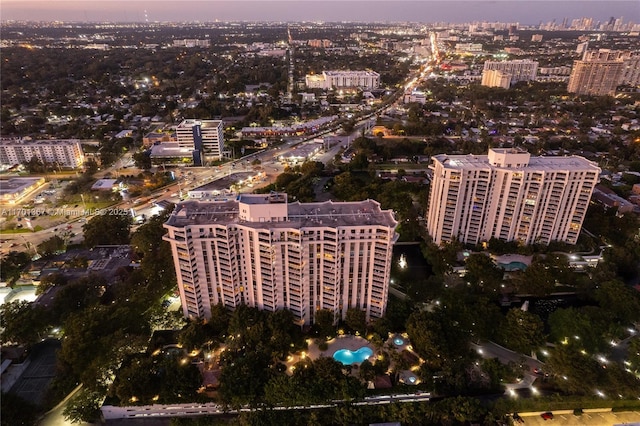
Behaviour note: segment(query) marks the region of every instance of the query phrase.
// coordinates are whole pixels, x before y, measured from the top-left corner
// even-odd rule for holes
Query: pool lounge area
[[[420,366],[425,362],[413,350],[409,336],[405,333],[391,333],[380,347],[375,347],[371,341],[359,335],[346,335],[342,334],[325,342],[319,339],[307,339],[308,349],[300,354],[290,355],[286,363],[288,374],[294,373],[296,363],[308,357],[313,360],[323,357],[330,357],[344,366],[353,375],[358,377],[359,365],[366,360],[374,364],[395,352],[405,361],[407,369],[398,371],[397,379],[399,383],[410,386],[417,385],[421,383],[418,373]],[[386,373],[375,378],[380,380],[373,380],[368,383],[369,388],[387,388],[392,387],[391,373],[396,367],[394,366],[397,361],[392,357],[390,361],[389,368]],[[321,349],[323,343],[327,345]]]
[[[344,365],[353,365],[362,363],[364,360],[376,355],[373,345],[363,337],[350,335],[346,335],[333,338],[327,342],[327,348],[321,351],[316,343],[310,343],[306,354],[312,359],[316,359],[320,357],[331,357]]]

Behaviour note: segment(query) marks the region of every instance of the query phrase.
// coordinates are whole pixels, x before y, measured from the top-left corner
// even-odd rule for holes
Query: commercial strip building
[[[40,188],[45,184],[45,177],[12,177],[12,178],[0,180],[0,202],[4,203],[13,204],[18,202]]]
[[[0,141],[0,166],[12,166],[28,162],[34,157],[43,163],[55,165],[66,168],[80,168],[84,165],[85,159],[80,140],[71,139],[57,140],[46,140],[4,139]]]
[[[594,95],[599,96],[614,95],[617,86],[621,84],[636,85],[640,84],[640,56],[632,56],[631,51],[617,51],[606,49],[602,49],[595,51],[586,51],[582,60],[575,61],[570,77],[567,92],[583,95]]]
[[[512,149],[490,149],[488,155],[439,155],[432,157],[433,163],[430,167],[433,171],[427,217],[427,229],[436,244],[458,240],[470,244],[477,244],[495,238],[506,241],[516,240],[526,244],[540,243],[548,244],[554,240],[576,244],[590,199],[601,170],[593,163],[581,157],[531,157],[529,153]]]
[[[331,115],[333,116],[322,117],[312,120],[293,124],[289,126],[252,127],[254,126],[244,127],[241,130],[241,137],[273,137],[296,136],[301,136],[313,134],[337,120],[340,117],[336,115]]]
[[[164,164],[166,163],[182,165],[188,165],[192,164],[199,165],[194,163],[193,150],[185,147],[181,147],[176,143],[172,143],[164,143],[154,144],[151,148],[150,159],[151,157],[152,164]]]
[[[274,193],[268,195],[261,194],[241,195],[236,199],[210,202],[189,201],[178,204],[165,225],[168,231],[164,238],[171,244],[184,316],[210,318],[211,307],[219,303],[231,309],[243,304],[270,311],[286,308],[293,313],[299,324],[314,323],[316,310],[327,309],[333,312],[335,319],[344,318],[347,310],[351,308],[364,310],[367,320],[383,317],[386,309],[393,245],[399,236],[395,231],[397,223],[391,210],[380,210],[380,204],[372,200],[356,202],[288,203],[286,194]]]
[[[305,76],[305,83],[307,88],[318,88],[320,89],[345,88],[376,89],[380,84],[380,74],[373,71],[323,71],[322,74],[309,74]]]

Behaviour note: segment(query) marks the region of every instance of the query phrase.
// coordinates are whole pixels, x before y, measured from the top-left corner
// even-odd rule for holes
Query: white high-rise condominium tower
[[[427,218],[427,229],[436,244],[458,240],[465,243],[476,244],[495,238],[506,241],[516,240],[526,244],[540,243],[548,244],[554,240],[576,244],[593,190],[598,181],[600,170],[595,164],[579,156],[561,157],[531,157],[529,153],[511,149],[490,149],[488,155],[437,155],[432,158],[433,179],[431,185]]]
[[[510,85],[520,81],[528,81],[535,80],[537,74],[538,62],[530,60],[511,60],[509,61],[485,61],[483,72],[483,85],[489,85],[484,83],[485,75],[490,71],[499,71],[504,75],[510,75]]]
[[[210,318],[212,306],[220,303],[231,309],[243,304],[270,311],[289,309],[300,324],[313,324],[316,310],[327,309],[334,313],[334,319],[343,318],[348,308],[365,310],[367,320],[381,317],[386,309],[393,244],[398,236],[395,230],[397,223],[391,210],[380,210],[380,204],[371,200],[357,202],[288,203],[286,194],[270,194],[240,195],[238,199],[212,202],[187,201],[178,205],[164,226],[169,230],[164,239],[171,243],[183,312],[186,317]]]
[[[188,148],[193,150],[193,157],[194,165],[198,166],[203,165],[206,160],[221,160],[223,155],[224,141],[223,124],[221,120],[208,120],[184,119],[176,128],[176,137],[179,148]]]

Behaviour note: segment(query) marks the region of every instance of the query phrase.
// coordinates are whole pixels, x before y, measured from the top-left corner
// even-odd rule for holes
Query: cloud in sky
[[[607,20],[612,16],[618,18],[623,16],[626,21],[640,22],[640,1],[568,0],[559,1],[545,0],[469,0],[463,1],[423,0],[417,1],[395,0],[238,0],[180,1],[176,0],[142,1],[123,1],[119,0],[83,1],[0,0],[0,10],[3,20],[62,21],[96,22],[101,21],[132,22],[143,22],[147,16],[150,21],[166,22],[195,21],[206,22],[215,20],[282,21],[320,20],[325,21],[376,21],[455,22],[488,21],[519,22],[529,24],[567,18],[592,17],[596,20]]]

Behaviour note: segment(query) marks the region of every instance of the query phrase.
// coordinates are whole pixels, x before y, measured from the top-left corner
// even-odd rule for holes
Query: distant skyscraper
[[[617,86],[622,83],[626,60],[631,59],[631,51],[614,51],[607,49],[601,49],[596,51],[585,51],[582,60],[574,61],[574,65],[570,77],[567,90],[568,92],[583,95],[594,95],[598,96],[609,95],[614,95]],[[633,75],[633,70],[627,70],[628,75]],[[637,62],[631,64],[632,67],[635,63],[637,67]]]
[[[179,124],[176,128],[176,135],[177,143],[180,148],[188,148],[193,150],[193,159],[194,165],[203,165],[205,161],[216,160],[222,159],[224,146],[223,124],[221,120],[208,120],[186,119]]]
[[[506,241],[516,240],[526,244],[540,243],[547,244],[553,241],[563,241],[574,245],[577,241],[593,189],[598,182],[600,169],[592,163],[581,157],[530,157],[529,153],[511,149],[490,149],[488,155],[438,155],[433,157],[433,178],[430,191],[427,218],[427,229],[436,244],[453,241],[476,244],[495,238]]]
[[[169,230],[164,239],[171,244],[183,312],[186,317],[210,318],[211,307],[219,303],[231,309],[243,304],[270,311],[286,308],[291,311],[300,324],[313,324],[317,310],[327,309],[333,312],[335,319],[344,318],[347,310],[351,308],[364,310],[367,320],[381,317],[386,311],[393,244],[398,239],[395,230],[397,223],[391,210],[380,210],[380,204],[371,200],[357,202],[287,203],[286,194],[257,195],[243,195],[234,200],[211,202],[187,201],[178,205],[164,226]]]

